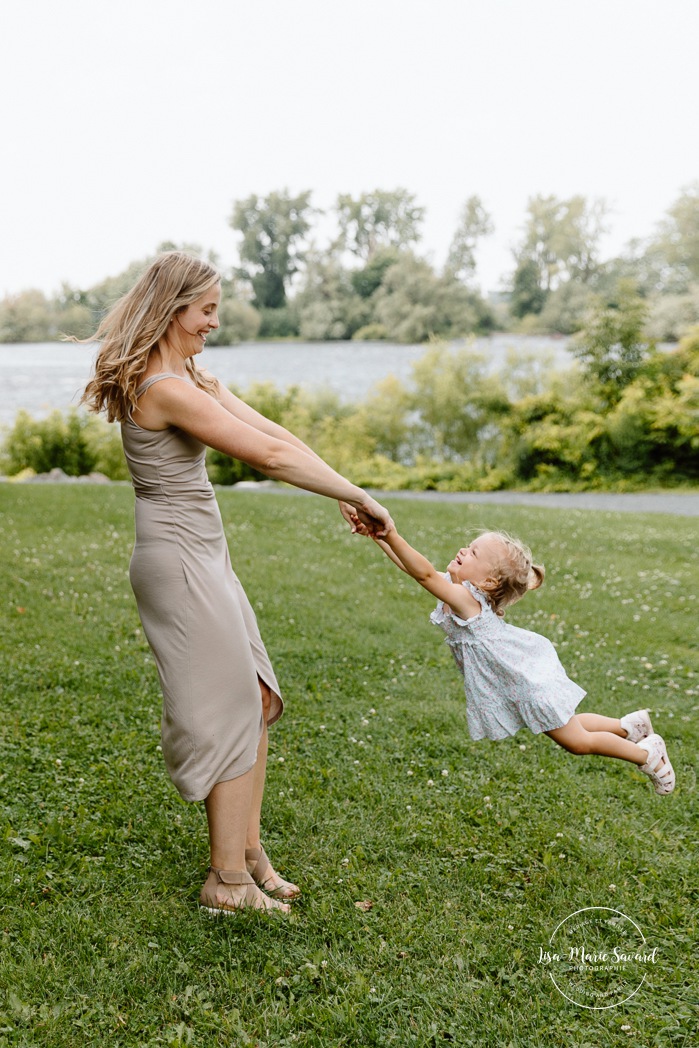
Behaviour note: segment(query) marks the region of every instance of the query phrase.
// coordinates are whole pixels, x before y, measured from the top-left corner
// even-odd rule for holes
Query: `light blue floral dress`
[[[459,618],[441,601],[429,618],[446,633],[446,641],[463,676],[467,700],[467,717],[469,733],[474,741],[485,738],[497,740],[511,736],[524,727],[536,734],[563,726],[570,720],[586,692],[567,677],[552,643],[539,634],[508,624],[492,610],[484,593],[469,582],[462,582],[482,606],[481,614],[466,620]]]

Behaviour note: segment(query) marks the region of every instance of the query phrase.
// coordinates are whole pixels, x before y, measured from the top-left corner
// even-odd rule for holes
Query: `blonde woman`
[[[209,333],[219,327],[220,277],[211,264],[177,251],[159,256],[133,287],[104,318],[93,338],[101,343],[93,375],[82,398],[90,409],[120,423],[124,449],[135,492],[135,544],[130,566],[130,578],[144,630],[156,662],[163,694],[162,747],[168,772],[184,800],[205,802],[210,841],[210,870],[200,895],[200,906],[212,913],[231,913],[242,908],[289,911],[288,901],[300,895],[299,889],[276,874],[260,843],[260,821],[267,751],[267,726],[280,718],[284,703],[250,604],[232,568],[216,498],[204,467],[206,445],[242,460],[268,476],[337,500],[350,527],[353,513],[377,536],[392,526],[388,512],[361,489],[339,475],[293,434],[256,412],[195,363]]]

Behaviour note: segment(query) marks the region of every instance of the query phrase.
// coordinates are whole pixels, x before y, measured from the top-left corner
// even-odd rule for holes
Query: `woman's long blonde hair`
[[[119,299],[104,317],[91,339],[77,341],[101,343],[96,359],[94,373],[80,400],[93,412],[106,410],[108,421],[123,421],[137,405],[136,390],[147,365],[150,352],[156,347],[174,316],[183,311],[220,280],[220,275],[210,263],[181,252],[173,251],[159,255],[142,275],[132,289]],[[187,359],[186,366],[194,384],[214,395],[218,384],[198,370],[193,360]]]

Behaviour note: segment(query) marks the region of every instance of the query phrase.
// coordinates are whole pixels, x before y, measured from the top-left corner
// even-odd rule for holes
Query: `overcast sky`
[[[3,151],[0,215],[0,295],[33,286],[52,293],[65,281],[85,287],[154,251],[160,240],[190,241],[218,251],[225,266],[236,262],[236,235],[227,224],[235,200],[253,193],[312,189],[315,205],[329,209],[339,193],[406,187],[427,210],[422,249],[437,266],[443,263],[462,203],[472,194],[480,195],[497,228],[479,253],[479,280],[485,289],[497,288],[500,275],[512,269],[511,250],[520,234],[528,198],[536,193],[606,198],[612,209],[606,253],[618,251],[632,236],[647,236],[685,186],[699,178],[697,43],[699,36],[698,0],[239,0],[25,0],[3,3],[0,15],[0,87]]]

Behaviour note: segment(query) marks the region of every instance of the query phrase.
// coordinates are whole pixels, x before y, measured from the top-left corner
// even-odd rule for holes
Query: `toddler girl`
[[[586,692],[568,678],[549,639],[503,621],[504,609],[543,583],[545,569],[533,564],[530,550],[519,541],[501,532],[485,532],[456,554],[443,575],[393,529],[383,538],[372,537],[394,563],[440,600],[430,620],[444,630],[447,642],[463,676],[467,698],[467,718],[471,739],[503,739],[526,727],[536,734],[544,732],[568,752],[616,757],[636,764],[650,779],[658,795],[671,793],[676,779],[662,737],[653,732],[648,710],[639,710],[617,719],[590,713],[574,713]],[[353,519],[354,530],[367,534],[357,518]]]

